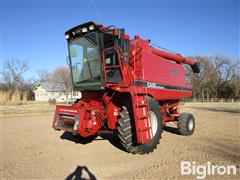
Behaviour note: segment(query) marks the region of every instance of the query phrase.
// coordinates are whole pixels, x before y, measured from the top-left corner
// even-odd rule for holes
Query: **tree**
[[[41,82],[49,82],[51,79],[51,73],[50,73],[45,69],[40,69],[36,70],[38,77],[38,81]]]
[[[195,59],[197,59],[201,66],[201,70],[199,74],[194,74],[189,66],[185,67],[193,85],[193,95],[196,99],[201,97],[203,101],[207,98],[208,102],[210,98],[235,98],[239,97],[240,84],[239,83],[240,79],[239,70],[239,62],[234,61],[227,57],[218,54],[210,57],[206,56],[196,56]]]
[[[214,71],[214,67],[207,56],[197,56],[193,59],[196,59],[200,64],[200,73],[197,74],[193,73],[192,69],[187,64],[186,69],[187,73],[191,80],[191,82],[193,86],[193,95],[195,98],[199,98],[201,97],[203,101],[204,101],[206,97],[209,101],[210,96],[213,97],[214,95],[215,90],[213,87],[215,83],[217,76],[217,74],[215,70]]]
[[[233,97],[236,98],[240,98],[240,76],[239,75],[233,79],[230,83],[230,87],[232,88],[233,93]]]
[[[4,69],[2,74],[3,76],[3,80],[8,88],[10,90],[18,92],[20,87],[23,85],[24,81],[23,74],[29,69],[29,65],[27,61],[23,61],[19,59],[15,58],[14,58],[7,60],[4,64]]]
[[[68,95],[71,90],[71,80],[70,71],[68,67],[60,67],[56,68],[52,74],[51,79],[52,82],[56,84],[60,84],[64,86],[63,87],[65,92],[66,98],[67,103],[68,101]]]
[[[232,97],[234,93],[233,90],[230,85],[231,84],[236,81],[233,80],[238,78],[236,77],[239,77],[239,70],[238,72],[239,66],[239,62],[235,62],[229,58],[221,55],[220,54],[216,54],[215,56],[210,57],[210,60],[214,63],[215,71],[217,72],[218,76],[216,87],[215,86],[217,93],[218,97],[219,95],[223,97],[228,97],[228,98]],[[237,84],[237,81],[236,82]]]
[[[38,81],[35,80],[37,79],[31,78],[29,79],[28,79],[25,81],[24,82],[21,87],[21,91],[27,93],[27,99],[30,100],[34,100],[35,97],[34,92],[34,90],[33,92],[35,86],[36,86]]]

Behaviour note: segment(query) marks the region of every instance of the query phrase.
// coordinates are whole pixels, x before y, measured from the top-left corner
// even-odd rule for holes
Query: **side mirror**
[[[70,64],[70,59],[68,55],[66,58],[67,65],[69,66]]]

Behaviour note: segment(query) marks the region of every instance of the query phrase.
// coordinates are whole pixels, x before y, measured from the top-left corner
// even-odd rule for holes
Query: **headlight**
[[[90,25],[89,28],[90,32],[92,30],[94,30],[94,25]]]
[[[70,35],[68,34],[65,35],[66,40],[70,38]]]
[[[88,31],[86,27],[85,27],[80,30],[84,33],[86,33]]]

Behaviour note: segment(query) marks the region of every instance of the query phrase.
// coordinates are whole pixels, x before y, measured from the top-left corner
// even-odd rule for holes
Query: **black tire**
[[[177,127],[179,135],[180,134],[186,136],[192,135],[195,129],[195,119],[193,115],[189,113],[181,113],[178,119]]]
[[[152,152],[156,148],[159,143],[160,140],[163,127],[162,120],[162,116],[161,114],[159,105],[157,101],[150,97],[147,97],[149,106],[149,111],[155,114],[155,115],[157,119],[157,129],[155,134],[152,140],[145,144],[139,144],[137,143],[134,119],[133,117],[132,108],[128,108],[124,105],[123,108],[120,114],[120,118],[118,120],[118,124],[117,128],[118,132],[118,135],[120,142],[126,150],[128,152],[135,154],[144,154]]]

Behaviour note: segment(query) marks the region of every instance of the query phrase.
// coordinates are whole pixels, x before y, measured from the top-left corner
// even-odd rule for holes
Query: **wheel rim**
[[[191,119],[189,119],[188,123],[188,127],[189,131],[192,131],[194,124],[193,125],[193,120]]]
[[[153,137],[156,135],[158,127],[158,122],[156,121],[158,121],[156,116],[154,112],[150,111],[149,112],[149,116],[151,124],[152,132]]]

